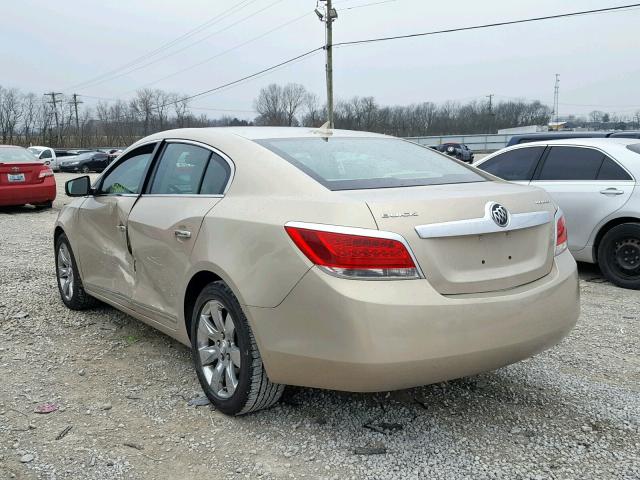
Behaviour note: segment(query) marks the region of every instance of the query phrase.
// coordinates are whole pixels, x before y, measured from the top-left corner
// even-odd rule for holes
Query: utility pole
[[[490,115],[493,114],[492,107],[492,100],[494,96],[494,94],[490,94],[485,96],[489,99],[488,106],[488,111]]]
[[[554,109],[555,123],[558,124],[559,120],[559,116],[558,112],[559,106],[559,85],[560,79],[559,81],[560,74],[555,74],[554,100]],[[556,127],[557,129],[557,124]]]
[[[493,120],[494,116],[493,109],[493,104],[492,99],[493,101],[494,94],[490,94],[485,96],[489,99],[488,101],[488,105],[489,123],[492,134],[493,132],[493,124],[494,124]]]
[[[60,135],[59,120],[57,106],[58,101],[57,96],[64,95],[61,93],[52,91],[44,94],[44,96],[50,96],[52,100],[47,103],[52,105],[56,126],[56,143]]]
[[[325,40],[326,62],[326,76],[328,124],[330,129],[334,128],[333,81],[332,52],[332,24],[338,16],[336,11],[332,6],[332,0],[319,0],[325,3],[325,9],[322,13],[317,7],[315,11],[321,21],[325,23]]]
[[[78,104],[82,104],[83,102],[77,99],[78,95],[78,94],[74,93],[72,96],[73,100],[69,103],[73,105],[74,107],[75,116],[76,128],[78,132],[79,130],[79,123],[78,108]]]

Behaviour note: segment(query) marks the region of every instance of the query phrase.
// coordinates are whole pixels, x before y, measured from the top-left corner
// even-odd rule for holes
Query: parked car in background
[[[77,155],[77,151],[69,150],[57,149],[41,146],[33,146],[28,148],[29,151],[44,163],[50,166],[53,171],[58,171],[61,162],[71,156]]]
[[[590,132],[561,131],[559,132],[547,132],[523,134],[513,135],[507,143],[507,147],[519,144],[537,141],[545,141],[566,139],[575,138],[633,138],[640,139],[640,131]]]
[[[640,190],[637,185],[640,177],[640,142],[635,139],[613,138],[581,138],[529,143],[504,149],[482,159],[475,166],[504,179],[523,184],[541,187],[547,191],[565,213],[569,235],[569,249],[577,260],[592,263],[598,263],[603,273],[612,282],[622,287],[640,289]]]
[[[227,414],[243,414],[275,404],[287,384],[352,391],[382,391],[405,388],[483,372],[524,359],[552,346],[571,330],[580,312],[576,264],[567,249],[563,217],[544,190],[511,184],[409,141],[372,133],[302,128],[228,128],[177,129],[154,134],[128,148],[91,187],[88,175],[66,182],[66,193],[77,198],[63,208],[56,223],[54,237],[59,293],[69,309],[88,308],[98,298],[191,346],[195,370],[203,390],[217,409]]]
[[[68,159],[63,161],[60,165],[60,171],[65,172],[79,172],[88,173],[93,171],[96,172],[102,172],[110,163],[109,155],[107,153],[98,151],[90,151],[85,153],[81,153]]]
[[[109,149],[106,153],[108,154],[110,162],[114,160],[123,152],[124,148],[122,149]]]
[[[566,132],[551,132],[533,133],[513,135],[506,144],[506,147],[526,143],[540,141],[547,141],[577,138],[605,138],[611,132],[578,132],[568,131]]]
[[[56,196],[56,185],[53,171],[24,147],[0,145],[0,206],[13,206],[29,204],[50,209]]]
[[[458,143],[444,143],[437,146],[437,150],[447,154],[467,163],[472,163],[474,158],[473,152],[469,149],[467,145]]]
[[[625,138],[640,139],[640,131],[617,131],[619,132],[614,132],[609,135],[609,138]]]

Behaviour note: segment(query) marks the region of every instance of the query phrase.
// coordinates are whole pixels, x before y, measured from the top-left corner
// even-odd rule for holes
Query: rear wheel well
[[[219,276],[209,271],[200,271],[193,276],[189,282],[185,293],[184,302],[184,315],[186,330],[190,338],[191,332],[191,325],[193,310],[197,298],[200,293],[209,283],[222,280]]]
[[[622,217],[611,220],[601,227],[597,234],[594,242],[593,251],[593,256],[596,263],[598,262],[598,251],[599,245],[602,239],[606,233],[614,227],[622,224],[629,223],[640,223],[640,219],[633,217]]]

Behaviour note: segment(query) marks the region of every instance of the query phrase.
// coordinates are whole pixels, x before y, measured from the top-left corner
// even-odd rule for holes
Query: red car
[[[56,185],[53,171],[23,147],[0,145],[0,206],[12,206],[28,204],[50,208],[56,196]]]

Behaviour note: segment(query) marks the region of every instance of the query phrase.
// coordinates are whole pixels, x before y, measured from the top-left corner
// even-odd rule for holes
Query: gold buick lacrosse
[[[323,129],[253,127],[182,129],[153,134],[131,146],[91,185],[87,176],[66,182],[67,196],[78,197],[60,211],[55,230],[55,256],[61,300],[71,309],[85,309],[101,300],[191,346],[196,373],[206,395],[221,412],[239,416],[277,403],[286,384],[359,392],[401,389],[488,371],[524,359],[554,345],[572,329],[580,312],[576,264],[567,249],[567,233],[562,213],[542,189],[508,183],[433,150],[398,138],[370,133]]]

